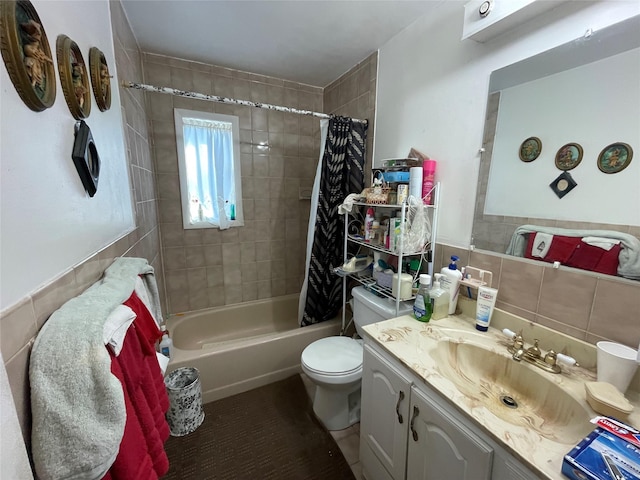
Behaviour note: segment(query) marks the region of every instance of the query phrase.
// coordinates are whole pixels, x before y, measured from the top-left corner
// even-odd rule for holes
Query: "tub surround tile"
[[[20,351],[36,334],[38,330],[33,302],[31,297],[26,297],[17,304],[3,311],[0,316],[0,349],[5,362],[10,359]]]
[[[225,304],[233,304],[242,302],[242,295],[243,297],[242,288],[240,285],[235,285],[225,282],[224,292]]]

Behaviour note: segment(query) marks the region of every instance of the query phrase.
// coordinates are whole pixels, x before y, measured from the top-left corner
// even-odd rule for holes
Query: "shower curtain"
[[[330,271],[343,263],[344,217],[337,214],[337,209],[349,193],[360,193],[364,187],[364,170],[367,124],[353,121],[346,117],[334,117],[328,120],[321,120],[321,140],[323,147],[314,182],[308,231],[305,276],[300,296],[299,311],[299,324],[304,326],[321,322],[335,317],[342,306],[342,279]]]

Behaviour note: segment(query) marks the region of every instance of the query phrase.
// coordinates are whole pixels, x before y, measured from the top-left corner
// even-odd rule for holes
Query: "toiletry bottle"
[[[438,320],[447,317],[449,308],[449,293],[441,287],[440,281],[443,274],[435,274],[433,286],[429,291],[429,295],[432,303],[432,320]]]
[[[432,315],[432,306],[429,294],[429,288],[431,280],[430,275],[426,274],[420,274],[420,285],[414,304],[413,311],[416,319],[423,322],[428,322]]]
[[[434,160],[424,160],[422,166],[423,170],[422,183],[422,196],[424,204],[429,205],[432,203],[432,197],[431,190],[433,189],[434,183],[436,166],[437,162]]]
[[[169,358],[171,358],[172,345],[172,341],[169,336],[165,326],[164,325],[160,328],[163,332],[162,338],[159,344],[160,353]]]
[[[373,207],[369,207],[366,213],[364,228],[364,238],[365,242],[370,242],[373,231],[373,225],[375,214]]]
[[[480,331],[486,332],[488,329],[494,309],[498,291],[497,289],[484,286],[480,286],[478,289],[478,294],[476,308],[476,329]]]
[[[440,273],[442,274],[441,283],[442,288],[449,292],[449,305],[448,314],[451,315],[455,314],[458,296],[458,290],[460,281],[462,278],[462,273],[457,268],[456,262],[460,259],[454,255],[451,258],[451,262],[447,267],[443,267]]]

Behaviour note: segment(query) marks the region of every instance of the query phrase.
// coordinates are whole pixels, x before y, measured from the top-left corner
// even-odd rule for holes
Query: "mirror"
[[[530,241],[537,233],[579,237],[598,236],[596,231],[607,230],[624,248],[638,249],[632,255],[634,263],[637,257],[638,280],[640,280],[640,159],[640,88],[640,15],[595,32],[586,32],[583,37],[495,71],[491,75],[483,143],[484,151],[480,167],[471,244],[473,248],[537,259]],[[619,144],[630,146],[625,167],[609,175],[599,168],[599,162]],[[540,152],[530,152],[526,141],[533,138],[540,142]],[[525,225],[541,228],[525,228],[526,233],[519,237],[516,229]],[[607,273],[594,268],[563,262],[562,264]],[[609,273],[634,278],[635,264],[632,275],[614,270]],[[576,158],[565,160],[563,153],[574,152]],[[515,240],[521,249],[513,249]],[[537,257],[548,262],[549,258]]]

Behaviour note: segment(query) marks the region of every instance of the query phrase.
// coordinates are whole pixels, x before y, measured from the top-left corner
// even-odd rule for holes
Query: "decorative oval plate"
[[[66,35],[59,35],[57,39],[56,46],[57,61],[62,88],[66,102],[72,115],[77,121],[88,117],[91,110],[91,94],[86,66],[78,45]]]
[[[99,110],[103,112],[109,109],[111,104],[111,90],[110,81],[111,77],[105,57],[102,51],[95,47],[92,47],[89,52],[89,67],[92,85],[94,94]]]
[[[618,173],[626,168],[630,163],[633,157],[633,151],[631,146],[625,143],[618,142],[605,147],[601,152],[598,158],[598,167],[603,173],[610,174]]]
[[[0,47],[3,59],[10,78],[19,96],[30,109],[37,112],[42,111],[52,106],[55,100],[56,92],[55,72],[54,63],[46,34],[36,11],[30,1],[16,1],[6,0],[0,2]]]
[[[555,164],[558,169],[565,171],[571,170],[579,165],[583,157],[583,148],[578,143],[568,143],[559,149],[555,158]]]
[[[541,152],[542,148],[542,144],[541,140],[537,137],[530,137],[523,141],[519,150],[519,155],[520,159],[524,162],[529,162],[533,161],[538,158]]]

